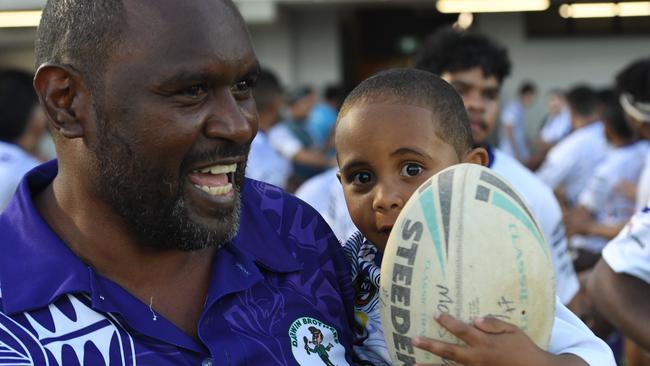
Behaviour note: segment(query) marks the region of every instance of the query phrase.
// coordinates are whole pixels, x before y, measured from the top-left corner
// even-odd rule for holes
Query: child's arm
[[[448,315],[441,316],[439,322],[468,345],[462,346],[454,345],[427,339],[415,339],[413,344],[420,348],[468,366],[499,365],[564,365],[569,366],[576,365],[604,366],[615,365],[613,354],[607,345],[593,334],[580,320],[558,301],[556,301],[556,311],[548,353],[538,347],[520,330],[514,325],[492,318],[475,321],[474,326],[463,323]]]
[[[423,337],[416,337],[413,341],[413,345],[445,358],[467,366],[511,365],[544,366],[587,366],[587,363],[580,358],[572,354],[554,355],[539,348],[520,329],[513,325],[494,318],[477,318],[474,322],[474,326],[466,324],[447,314],[443,314],[437,318],[438,322],[452,333],[464,341],[467,345],[456,345]]]

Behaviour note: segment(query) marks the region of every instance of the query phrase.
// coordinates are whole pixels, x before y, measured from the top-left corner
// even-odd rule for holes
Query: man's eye
[[[367,172],[360,172],[352,175],[351,179],[352,183],[359,184],[367,184],[371,182],[372,178],[371,174]]]
[[[187,96],[193,98],[198,98],[202,95],[206,93],[206,88],[202,85],[194,85],[189,87],[182,90],[181,93],[182,95]]]
[[[412,176],[416,176],[420,175],[423,171],[423,167],[418,164],[412,163],[408,163],[403,166],[400,173],[403,176],[407,176],[411,177]]]
[[[245,80],[237,82],[233,85],[231,89],[234,94],[239,95],[248,95],[251,91],[254,86],[254,82],[250,80]]]

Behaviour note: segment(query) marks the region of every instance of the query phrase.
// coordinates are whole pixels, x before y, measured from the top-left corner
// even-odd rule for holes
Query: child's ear
[[[478,147],[472,149],[467,152],[463,158],[463,163],[472,163],[481,165],[487,167],[489,163],[489,157],[488,153],[485,148]]]

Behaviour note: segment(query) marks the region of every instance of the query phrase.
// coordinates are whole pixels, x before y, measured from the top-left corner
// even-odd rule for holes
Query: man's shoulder
[[[495,153],[495,163],[492,167],[492,169],[503,176],[521,194],[534,211],[541,210],[542,207],[556,207],[559,214],[559,206],[551,188],[532,172],[515,159],[497,150]]]
[[[242,226],[255,224],[255,230],[261,230],[278,236],[281,241],[287,242],[299,241],[304,244],[316,244],[320,245],[330,241],[338,242],[328,225],[318,212],[308,204],[292,194],[278,187],[259,181],[247,178],[244,184]],[[246,229],[251,229],[247,226]]]

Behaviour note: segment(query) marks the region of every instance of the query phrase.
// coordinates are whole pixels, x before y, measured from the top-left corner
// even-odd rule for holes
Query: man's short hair
[[[510,74],[511,64],[508,55],[507,49],[483,35],[457,31],[446,27],[440,29],[427,37],[417,53],[413,57],[414,66],[418,69],[425,70],[440,75],[446,72],[457,72],[480,68],[486,77],[493,76],[501,83]]]
[[[118,44],[125,29],[125,10],[121,0],[48,0],[44,7],[37,33],[35,46],[36,54],[36,68],[45,63],[52,63],[68,65],[82,73],[92,92],[98,93],[103,83],[102,75],[105,68],[107,59],[111,52]]]
[[[261,69],[259,74],[253,94],[258,112],[262,112],[269,108],[278,96],[284,95],[283,89],[276,75],[271,71],[267,69]]]
[[[616,98],[610,98],[603,101],[603,120],[605,125],[618,137],[627,140],[634,138],[634,132],[631,128],[625,117],[625,113],[618,99]]]
[[[33,82],[33,75],[26,72],[15,70],[0,71],[0,140],[8,142],[14,142],[23,134],[27,126],[34,107],[38,103],[38,99],[32,84]]]
[[[421,106],[430,109],[433,113],[436,133],[440,139],[453,146],[460,159],[473,144],[472,136],[467,114],[462,100],[453,87],[443,80],[430,72],[412,69],[392,69],[378,73],[362,82],[349,94],[343,103],[339,116],[339,120],[345,116],[353,106],[368,102],[378,103],[382,102]]]
[[[519,95],[524,95],[528,94],[535,93],[537,92],[537,88],[535,84],[531,81],[530,80],[526,80],[520,84],[519,91]]]
[[[578,85],[569,90],[566,96],[567,101],[574,114],[584,117],[590,117],[597,110],[599,102],[598,94],[590,87],[585,85]]]

